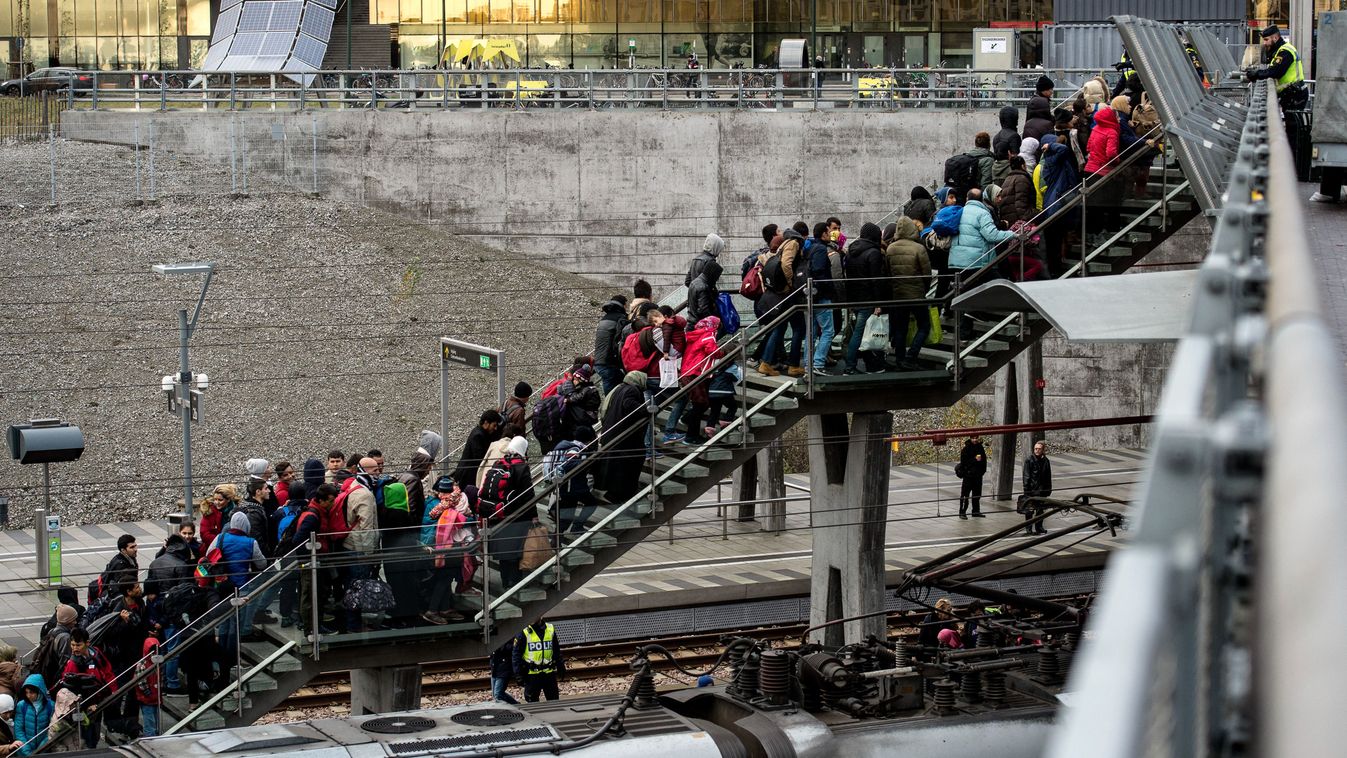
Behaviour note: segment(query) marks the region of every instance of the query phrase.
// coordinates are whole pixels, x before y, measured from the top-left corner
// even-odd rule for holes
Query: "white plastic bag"
[[[679,381],[680,359],[676,357],[671,357],[667,356],[660,359],[659,363],[660,375],[660,389],[678,387]]]
[[[890,345],[889,330],[889,318],[887,314],[876,316],[872,315],[866,322],[859,350],[870,351],[885,351]]]

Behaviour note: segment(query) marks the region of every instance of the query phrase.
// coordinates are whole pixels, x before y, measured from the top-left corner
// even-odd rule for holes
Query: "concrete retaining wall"
[[[377,206],[416,220],[436,224],[558,268],[627,285],[638,274],[658,283],[679,282],[706,232],[717,231],[728,240],[732,260],[757,246],[761,225],[839,216],[852,236],[866,220],[880,221],[900,208],[912,187],[939,179],[945,157],[970,144],[976,131],[996,129],[994,111],[840,111],[800,112],[501,111],[410,112],[343,110],[306,112],[69,112],[60,125],[66,137],[129,144],[153,131],[156,147],[228,164],[232,153],[249,152],[253,167],[306,190],[315,185],[323,195]],[[1069,344],[1051,335],[1044,344],[1048,420],[1145,414],[1154,411],[1172,348],[1166,346]],[[1210,241],[1206,223],[1198,219],[1150,257],[1147,262],[1198,260]],[[1059,441],[1096,448],[1145,444],[1144,430],[1127,426],[1053,435]],[[970,397],[984,423],[993,421],[989,385]]]

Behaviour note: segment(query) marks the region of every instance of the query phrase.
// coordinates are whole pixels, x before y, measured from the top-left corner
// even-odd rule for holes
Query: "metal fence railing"
[[[555,69],[334,71],[263,74],[236,72],[94,71],[89,88],[64,91],[70,108],[198,109],[423,108],[713,108],[860,107],[873,108],[999,108],[1008,104],[1022,108],[1033,95],[1035,82],[1045,73],[1055,80],[1058,93],[1069,93],[1100,72],[1089,70],[849,69],[694,69],[566,70]]]
[[[67,105],[67,98],[54,92],[43,91],[33,96],[20,98],[16,97],[0,97],[0,139],[36,139],[47,140],[53,127],[59,128],[61,110]]]

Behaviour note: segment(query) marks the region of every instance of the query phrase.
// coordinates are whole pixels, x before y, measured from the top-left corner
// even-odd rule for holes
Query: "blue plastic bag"
[[[741,325],[739,313],[733,302],[730,293],[722,292],[718,294],[717,308],[721,323],[722,331],[726,334],[732,334],[738,331]]]

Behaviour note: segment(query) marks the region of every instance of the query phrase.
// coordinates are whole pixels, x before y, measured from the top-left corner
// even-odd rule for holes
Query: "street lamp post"
[[[196,327],[206,293],[213,277],[214,263],[196,263],[158,264],[153,266],[154,273],[166,276],[206,274],[193,315],[189,322],[187,309],[179,309],[180,345],[180,362],[178,375],[164,377],[162,387],[168,395],[170,412],[180,414],[183,426],[184,489],[184,507],[191,509],[193,501],[191,457],[191,423],[194,410],[200,413],[200,391],[208,387],[208,377],[204,374],[194,378],[189,366],[189,341]],[[198,390],[191,388],[196,382]]]

